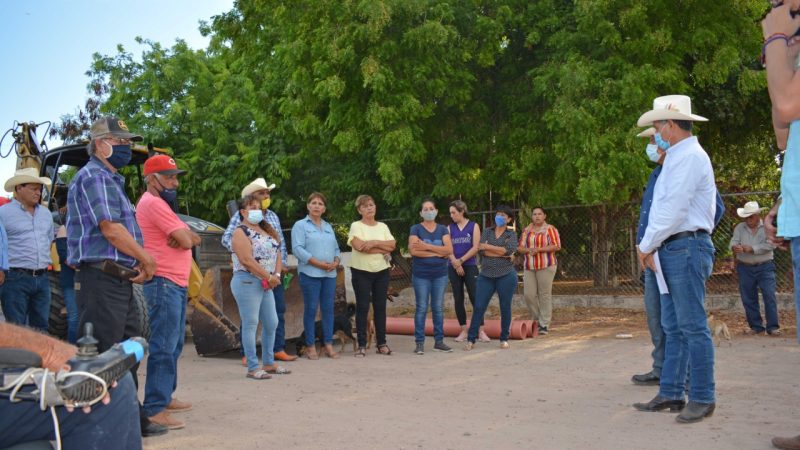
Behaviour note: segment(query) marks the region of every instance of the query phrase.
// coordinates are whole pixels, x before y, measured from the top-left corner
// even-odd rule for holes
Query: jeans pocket
[[[682,254],[680,253],[688,254],[689,249],[688,246],[688,239],[680,239],[675,241],[664,244],[659,251],[663,251],[667,253],[674,254]]]

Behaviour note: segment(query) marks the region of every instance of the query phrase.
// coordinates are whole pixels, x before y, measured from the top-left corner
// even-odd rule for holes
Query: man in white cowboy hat
[[[786,151],[781,176],[781,196],[764,220],[766,233],[771,242],[783,246],[788,242],[791,247],[795,287],[800,285],[800,95],[800,76],[798,76],[798,54],[800,50],[800,37],[795,35],[800,26],[800,14],[795,14],[800,8],[800,0],[770,0],[773,8],[765,17],[762,23],[764,42],[762,49],[767,76],[768,89],[772,105],[772,119],[778,148]],[[786,449],[800,449],[800,434],[793,437],[775,437],[771,443],[776,447]],[[800,290],[795,288],[795,294],[797,325],[797,339],[800,344]]]
[[[666,337],[664,362],[659,383],[659,394],[649,402],[633,404],[636,409],[644,411],[681,411],[676,420],[682,423],[696,422],[712,415],[715,408],[714,349],[704,307],[706,281],[711,274],[714,258],[714,247],[709,234],[713,229],[716,204],[716,188],[711,160],[692,134],[693,122],[708,120],[703,117],[693,114],[689,97],[680,94],[655,98],[652,110],[645,113],[638,119],[638,126],[654,126],[654,142],[668,153],[654,188],[653,201],[645,233],[637,249],[641,266],[657,271],[654,256],[657,249],[661,271],[670,295],[661,297],[662,326]],[[688,405],[684,400],[687,364],[690,368],[691,380]]]
[[[756,335],[766,332],[770,335],[780,335],[776,298],[775,266],[773,260],[773,252],[775,245],[768,241],[763,222],[760,214],[762,210],[756,201],[746,202],[743,208],[737,208],[737,215],[745,220],[734,227],[733,235],[730,243],[730,247],[736,258],[736,268],[738,276],[740,294],[750,329],[747,334]],[[760,312],[758,297],[758,289],[761,289],[767,323],[765,328]]]
[[[275,212],[269,209],[271,202],[271,191],[277,186],[273,183],[268,185],[264,178],[257,178],[242,189],[241,193],[242,197],[250,195],[261,201],[261,206],[264,211],[264,219],[279,233],[281,242],[282,270],[284,274],[288,271],[286,245],[279,218]],[[273,350],[275,359],[281,361],[293,361],[297,359],[297,355],[289,355],[285,350],[285,317],[286,305],[284,297],[284,289],[281,282],[272,291],[274,296],[278,322]],[[241,223],[240,214],[233,214],[222,238],[222,245],[232,252],[231,239],[234,231]]]
[[[642,275],[642,280],[644,287],[644,303],[649,331],[654,348],[651,354],[653,361],[652,369],[647,373],[633,375],[632,382],[638,385],[658,385],[664,358],[665,337],[661,322],[661,295],[658,289],[655,272],[648,268],[644,268]],[[667,152],[655,143],[655,128],[651,127],[641,132],[636,136],[650,138],[645,150],[648,159],[656,164],[649,178],[642,197],[637,233],[637,245],[644,236],[652,203],[655,184],[661,172]],[[714,219],[714,226],[718,224],[725,212],[724,204],[718,190],[716,196],[716,209]]]
[[[42,330],[48,330],[50,299],[49,277],[47,273],[48,267],[51,263],[50,246],[54,238],[54,232],[52,216],[45,206],[40,205],[44,186],[50,187],[51,181],[46,177],[39,177],[36,168],[24,168],[16,171],[15,175],[6,181],[4,190],[14,192],[14,198],[10,203],[0,207],[0,222],[7,233],[8,245],[8,269],[4,276],[2,303],[3,312],[8,322],[28,326]]]

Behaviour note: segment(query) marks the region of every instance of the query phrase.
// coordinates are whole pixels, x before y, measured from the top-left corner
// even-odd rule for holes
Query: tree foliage
[[[354,216],[353,198],[364,192],[375,196],[385,215],[414,215],[421,197],[463,198],[475,209],[490,207],[499,198],[518,203],[623,203],[638,197],[649,169],[634,122],[656,96],[675,93],[691,95],[695,111],[712,119],[696,131],[715,164],[721,190],[771,189],[777,185],[764,74],[751,68],[760,50],[761,35],[756,20],[767,6],[758,0],[647,0],[476,0],[462,3],[427,0],[261,0],[236,3],[233,9],[213,18],[202,30],[212,38],[208,49],[192,50],[181,40],[170,48],[143,39],[139,58],[122,48],[113,56],[96,55],[90,72],[93,86],[106,85],[101,110],[120,115],[157,145],[170,147],[190,171],[182,186],[183,197],[190,199],[191,213],[219,221],[224,217],[222,205],[250,180],[261,175],[279,184],[275,205],[289,219],[302,213],[305,195],[316,190],[326,193],[333,218],[346,222]]]

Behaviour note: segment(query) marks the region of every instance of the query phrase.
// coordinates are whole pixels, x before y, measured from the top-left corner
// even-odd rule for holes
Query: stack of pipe
[[[510,339],[522,340],[530,337],[534,337],[538,335],[537,325],[534,321],[528,320],[512,320],[510,327]],[[386,330],[387,334],[414,335],[414,318],[401,318],[387,317]],[[499,339],[501,328],[500,320],[494,319],[484,321],[484,330],[489,337],[495,339]],[[461,329],[457,319],[444,319],[444,333],[445,337],[456,337],[460,333]],[[433,335],[433,326],[432,319],[427,318],[425,325],[425,333],[428,337]]]

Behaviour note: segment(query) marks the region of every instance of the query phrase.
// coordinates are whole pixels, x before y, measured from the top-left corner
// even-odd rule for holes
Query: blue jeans
[[[742,263],[737,263],[737,270],[739,281],[739,288],[748,324],[751,329],[758,331],[764,331],[764,326],[760,312],[758,297],[758,290],[761,290],[764,306],[767,325],[765,330],[770,331],[779,329],[779,324],[776,300],[776,289],[775,266],[772,260],[756,265],[746,265]]]
[[[79,411],[69,412],[63,407],[55,407],[58,420],[63,449],[104,450],[108,449],[131,450],[142,450],[142,441],[135,384],[130,374],[125,374],[118,382],[117,387],[110,389],[111,402],[106,405],[99,403],[92,406],[90,413],[86,414]],[[53,419],[49,411],[41,411],[36,402],[24,401],[17,403],[10,403],[6,398],[0,398],[0,449],[21,443],[55,439]]]
[[[156,276],[143,285],[143,293],[147,302],[150,325],[149,353],[147,361],[147,372],[143,404],[146,415],[150,417],[164,410],[171,400],[177,385],[177,363],[183,348],[185,332],[187,289],[163,277]]]
[[[800,237],[795,237],[791,239],[791,248],[793,268],[794,287],[795,285],[794,293],[796,305],[797,335],[798,344],[800,341],[800,289],[797,287],[800,286]]]
[[[79,316],[74,286],[75,276],[75,270],[66,264],[67,256],[67,239],[62,237],[55,240],[56,247],[60,262],[61,268],[59,275],[59,286],[61,289],[67,313],[67,341],[74,344],[78,338]]]
[[[34,276],[26,272],[17,270],[7,270],[4,284],[2,300],[2,307],[6,320],[10,323],[29,326],[44,331],[48,330],[50,299],[50,293],[49,278],[46,272],[38,276]]]
[[[448,281],[447,274],[437,278],[429,279],[416,276],[412,276],[412,283],[415,295],[416,306],[415,319],[415,343],[424,343],[425,339],[425,324],[429,303],[432,314],[435,341],[439,342],[444,340],[443,320],[444,320],[443,309],[443,302],[445,289]]]
[[[285,320],[286,304],[284,298],[284,291],[283,284],[279,283],[272,291],[278,323],[275,332],[274,344],[273,349],[275,353],[285,350]]]
[[[517,288],[517,273],[513,271],[507,274],[497,278],[488,277],[481,274],[478,277],[476,288],[476,303],[470,323],[468,334],[468,341],[474,343],[478,336],[479,329],[481,325],[487,308],[491,299],[496,291],[498,295],[501,313],[501,328],[500,341],[507,341],[509,337],[509,333],[512,316],[512,304],[513,296]]]
[[[317,308],[319,307],[321,312],[322,332],[323,336],[320,337],[324,344],[331,344],[333,340],[333,327],[334,301],[336,285],[336,277],[315,277],[300,273],[300,286],[302,291],[304,302],[304,311],[303,320],[305,336],[305,343],[308,347],[315,345],[315,325]]]
[[[231,289],[238,306],[242,324],[241,335],[242,342],[249,372],[258,370],[258,357],[256,351],[256,332],[259,320],[261,321],[261,329],[262,360],[264,365],[272,365],[274,361],[274,348],[275,332],[278,325],[278,316],[276,312],[273,290],[263,290],[261,280],[248,272],[240,271],[235,271],[231,283]]]
[[[665,335],[661,323],[661,295],[658,288],[655,274],[651,269],[646,269],[644,275],[644,303],[647,319],[647,323],[651,337],[651,341],[653,345],[653,350],[651,354],[653,360],[652,369],[652,373],[656,376],[660,378],[664,360],[665,340]]]
[[[662,269],[670,294],[661,297],[661,321],[666,338],[664,362],[660,379],[660,396],[676,400],[683,399],[686,379],[687,365],[690,371],[690,386],[689,397],[690,401],[707,404],[715,402],[714,359],[714,349],[709,328],[704,304],[705,296],[705,283],[712,271],[714,256],[714,247],[708,234],[679,239],[662,245],[658,252]]]

